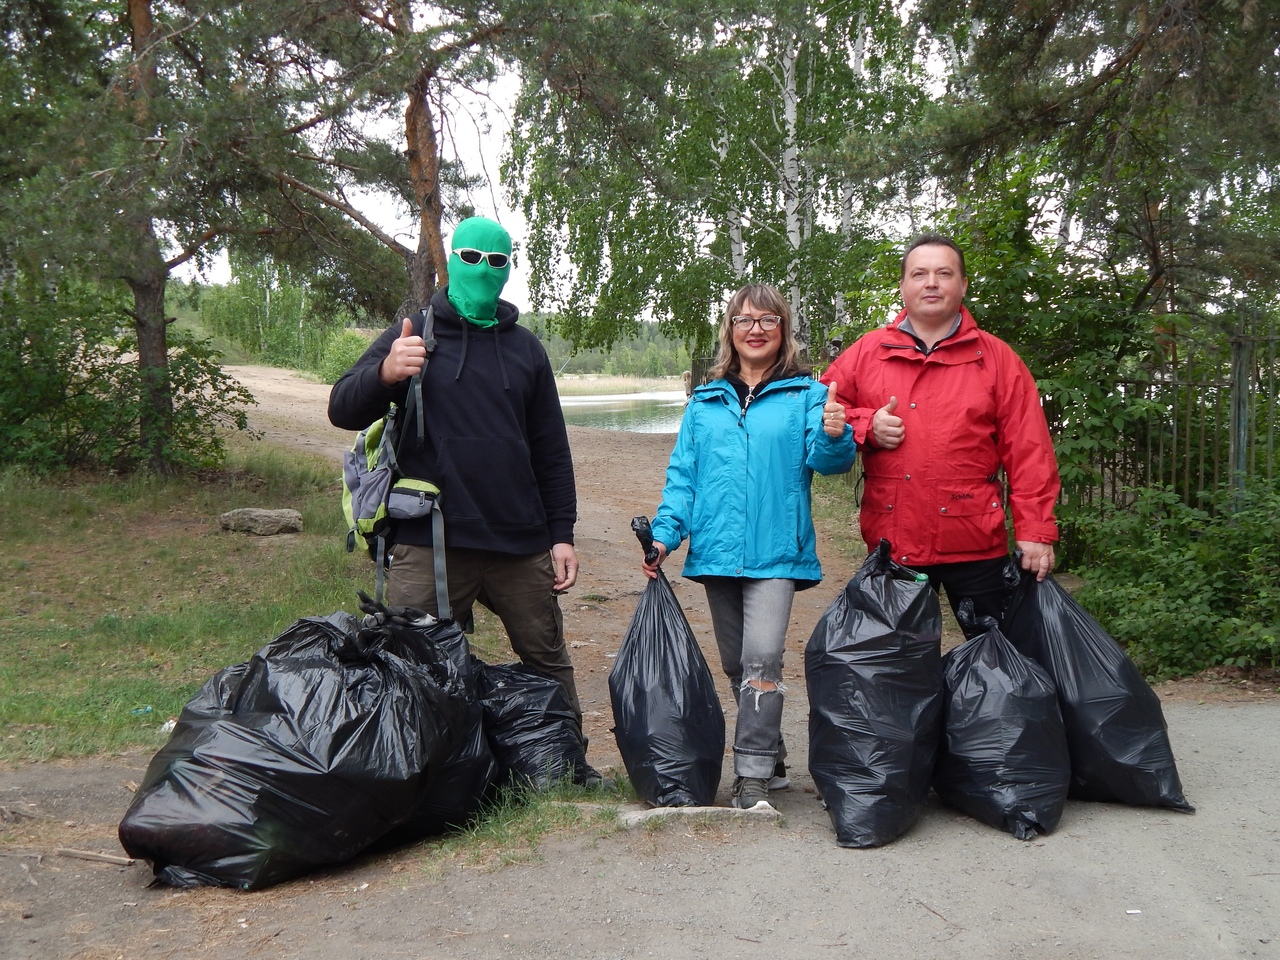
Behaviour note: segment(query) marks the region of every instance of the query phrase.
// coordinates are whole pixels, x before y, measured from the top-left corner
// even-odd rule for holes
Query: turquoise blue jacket
[[[839,439],[828,436],[821,427],[827,387],[801,374],[766,384],[743,413],[734,386],[722,378],[695,389],[688,403],[669,464],[661,503],[652,522],[654,537],[673,553],[687,537],[690,543],[682,574],[692,580],[713,576],[794,579],[801,590],[822,580],[810,505],[812,473],[833,474],[847,471],[854,463],[856,447],[850,426]]]

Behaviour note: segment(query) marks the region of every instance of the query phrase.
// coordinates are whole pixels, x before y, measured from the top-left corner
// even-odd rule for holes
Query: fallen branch
[[[132,858],[67,848],[58,848],[53,851],[57,855],[93,861],[109,863],[118,865],[129,866],[136,864],[137,860]]]

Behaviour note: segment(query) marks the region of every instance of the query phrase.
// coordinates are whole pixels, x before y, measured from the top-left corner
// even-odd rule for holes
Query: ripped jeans
[[[782,667],[786,632],[796,587],[792,579],[761,579],[706,577],[704,583],[722,665],[739,708],[734,739],[735,775],[743,777],[769,779],[780,756],[782,710],[785,690],[782,684]],[[755,685],[762,682],[768,689]]]

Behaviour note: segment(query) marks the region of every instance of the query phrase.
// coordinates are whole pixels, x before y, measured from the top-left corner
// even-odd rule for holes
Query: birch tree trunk
[[[798,43],[792,38],[781,55],[781,89],[784,137],[780,181],[786,235],[790,254],[787,267],[787,285],[794,321],[795,334],[801,345],[807,347],[809,336],[809,324],[803,310],[803,300],[800,282],[800,250],[802,238],[801,200],[802,190],[798,138],[798,112],[799,100],[797,84]]]

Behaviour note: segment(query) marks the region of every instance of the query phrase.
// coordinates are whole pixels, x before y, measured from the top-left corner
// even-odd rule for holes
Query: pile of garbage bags
[[[805,664],[810,706],[810,770],[841,847],[874,847],[893,841],[917,822],[932,787],[943,801],[1022,840],[1054,830],[1068,798],[1195,810],[1183,795],[1159,700],[1116,641],[1049,576],[1042,583],[1012,560],[1005,576],[1010,589],[1002,620],[973,621],[971,605],[961,610],[970,638],[942,658],[940,605],[927,577],[892,561],[888,544],[882,542],[821,618],[806,647]]]
[[[184,707],[168,743],[155,755],[118,831],[128,855],[150,861],[157,883],[181,887],[207,885],[259,889],[353,857],[372,848],[419,839],[465,823],[504,785],[544,786],[564,776],[581,781],[588,769],[578,724],[558,683],[519,665],[489,666],[473,656],[458,625],[406,608],[383,608],[365,599],[363,620],[345,612],[297,621],[246,662],[219,671]]]

